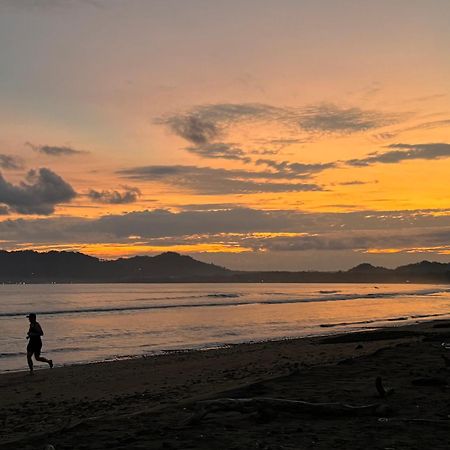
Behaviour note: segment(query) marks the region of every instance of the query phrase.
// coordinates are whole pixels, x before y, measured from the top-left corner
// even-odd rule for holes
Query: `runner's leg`
[[[33,373],[33,363],[32,359],[33,353],[29,351],[27,351],[27,360],[30,372],[31,373]]]

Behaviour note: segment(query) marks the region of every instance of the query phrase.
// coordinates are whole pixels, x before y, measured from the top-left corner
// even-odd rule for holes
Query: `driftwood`
[[[438,425],[446,427],[450,427],[450,420],[432,419],[410,418],[393,418],[391,419],[382,419],[384,420],[379,419],[380,423],[386,424],[386,425],[402,423],[407,423],[427,425],[436,426]]]
[[[256,412],[262,414],[267,413],[269,411],[276,413],[306,414],[310,416],[339,418],[344,417],[379,416],[384,416],[390,411],[386,405],[374,404],[359,406],[350,405],[342,403],[313,403],[304,401],[296,400],[273,398],[239,398],[237,399],[225,398],[220,399],[202,401],[195,404],[195,412],[184,425],[188,425],[196,423],[202,420],[206,415],[216,412],[229,412],[252,413]]]
[[[382,379],[381,377],[377,377],[375,383],[376,388],[378,393],[381,398],[384,398],[394,393],[394,389],[390,388],[385,388],[383,385]]]

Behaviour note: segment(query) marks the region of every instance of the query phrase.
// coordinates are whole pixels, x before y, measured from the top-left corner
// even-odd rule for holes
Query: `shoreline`
[[[227,396],[237,390],[268,383],[274,384],[265,395],[277,396],[281,381],[291,380],[294,384],[286,389],[283,397],[311,400],[320,397],[319,393],[327,384],[324,373],[331,377],[328,389],[334,389],[332,380],[342,368],[357,369],[359,365],[373,365],[375,356],[382,360],[376,363],[377,370],[389,374],[398,369],[396,359],[406,358],[407,362],[401,365],[409,368],[433,352],[443,352],[439,342],[450,338],[450,320],[435,320],[374,330],[315,337],[242,344],[206,351],[172,352],[157,356],[38,370],[32,378],[26,372],[0,373],[0,407],[3,431],[0,441],[6,448],[34,448],[33,439],[58,444],[55,448],[73,448],[74,442],[85,438],[80,429],[95,421],[95,428],[115,424],[113,437],[96,438],[95,446],[85,442],[86,448],[122,448],[118,443],[126,435],[133,434],[134,444],[123,448],[145,448],[136,446],[138,442],[145,441],[148,448],[172,448],[160,446],[166,441],[153,430],[146,437],[133,425],[124,428],[120,423],[131,415],[144,418],[156,407],[167,424],[180,412],[181,405],[193,403],[194,399]],[[367,376],[359,375],[357,379],[351,378],[344,383],[346,392],[350,392]],[[394,352],[394,361],[383,360],[383,352]],[[189,434],[199,430],[186,428],[186,442],[195,438]],[[371,368],[368,375],[372,391],[375,374]],[[417,352],[424,345],[429,347],[428,352]],[[426,338],[438,339],[427,344],[422,341]],[[319,421],[317,425],[327,426],[328,422]],[[293,391],[300,388],[306,390],[300,394]],[[364,399],[352,399],[355,404]],[[398,351],[403,346],[408,352]],[[115,438],[117,446],[111,443]]]
[[[351,323],[323,324],[319,325],[319,328],[323,329],[324,333],[278,337],[245,341],[229,342],[221,344],[217,343],[207,344],[203,345],[199,344],[191,348],[186,347],[182,348],[156,350],[145,354],[127,355],[119,355],[114,357],[98,360],[76,362],[59,365],[56,359],[54,369],[58,369],[75,366],[78,367],[99,364],[113,364],[119,362],[161,357],[180,354],[190,354],[198,352],[206,352],[224,350],[238,346],[250,346],[284,342],[289,341],[298,341],[313,340],[336,336],[375,332],[380,330],[404,328],[420,324],[440,321],[445,320],[450,320],[450,313],[446,314],[436,314],[413,317],[401,317],[393,318],[377,321],[364,321]],[[8,374],[28,374],[28,369],[9,369],[11,370],[0,371],[0,376]],[[347,325],[367,325],[367,327],[353,328],[331,332],[324,332],[331,329]],[[35,368],[36,372],[47,369],[47,367],[36,363]],[[369,326],[380,322],[379,326]],[[25,351],[22,358],[26,359]],[[397,325],[390,324],[398,321]]]

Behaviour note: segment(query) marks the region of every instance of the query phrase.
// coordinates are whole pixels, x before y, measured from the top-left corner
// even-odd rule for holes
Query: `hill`
[[[28,250],[26,251],[0,251],[0,283],[90,283],[101,282],[118,283],[135,282],[139,283],[172,282],[249,282],[258,283],[262,282],[333,283],[450,283],[450,263],[442,263],[423,261],[419,263],[406,265],[393,269],[377,267],[365,262],[347,271],[328,272],[310,271],[289,272],[285,271],[234,271],[212,264],[205,263],[188,256],[169,251],[156,256],[138,256],[113,260],[103,260],[80,253],[52,251],[45,253]]]
[[[33,251],[0,251],[0,282],[6,283],[27,282],[45,283],[50,282],[149,282],[188,281],[195,279],[202,279],[206,281],[216,276],[223,276],[231,272],[227,269],[211,264],[204,263],[187,256],[172,252],[163,253],[157,256],[139,256],[108,261],[74,252],[56,252],[40,253]]]

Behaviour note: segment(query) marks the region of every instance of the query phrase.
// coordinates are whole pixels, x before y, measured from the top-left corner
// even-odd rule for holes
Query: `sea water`
[[[26,335],[28,328],[27,312],[35,312],[44,331],[43,355],[53,359],[57,365],[81,363],[157,354],[172,350],[205,349],[245,342],[320,335],[415,322],[421,320],[450,317],[450,286],[401,284],[258,284],[62,284],[40,285],[0,285],[0,372],[26,369]]]

